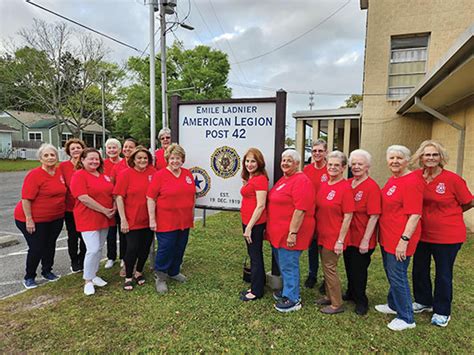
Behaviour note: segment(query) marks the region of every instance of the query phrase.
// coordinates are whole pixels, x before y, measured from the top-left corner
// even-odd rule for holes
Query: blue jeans
[[[278,263],[282,278],[283,288],[282,292],[282,296],[287,298],[291,301],[296,303],[296,302],[300,301],[300,282],[299,259],[302,252],[301,250],[289,250],[282,248],[273,248],[273,253]]]
[[[317,277],[319,266],[319,248],[316,240],[314,239],[313,239],[308,249],[308,258],[309,268],[308,277],[314,278],[317,279]]]
[[[383,264],[390,287],[387,299],[389,307],[397,312],[397,318],[401,319],[410,324],[414,322],[414,317],[412,305],[412,300],[408,281],[407,272],[410,260],[409,256],[403,261],[397,261],[395,255],[388,253],[381,247],[382,252]]]
[[[175,276],[179,274],[189,235],[189,228],[184,230],[178,230],[167,232],[156,232],[158,247],[155,262],[155,271],[166,273],[170,276]]]

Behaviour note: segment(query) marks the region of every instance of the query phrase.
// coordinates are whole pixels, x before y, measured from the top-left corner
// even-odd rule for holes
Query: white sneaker
[[[446,327],[447,326],[449,322],[451,317],[449,316],[440,315],[435,313],[434,313],[431,320],[431,324],[442,327]]]
[[[388,328],[395,331],[401,331],[407,329],[415,328],[416,326],[415,322],[411,323],[408,323],[401,319],[397,318],[394,318],[387,326]]]
[[[120,266],[121,268],[125,267],[125,263],[123,259],[120,261]]]
[[[108,259],[106,262],[104,267],[106,268],[104,269],[109,269],[113,267],[114,263],[114,260]]]
[[[95,290],[94,285],[92,282],[87,282],[84,287],[84,294],[88,296],[91,295],[95,294]]]
[[[178,282],[185,283],[187,280],[186,276],[180,273],[174,276],[170,276],[169,278],[174,280]]]
[[[92,279],[92,282],[94,286],[103,287],[107,285],[107,282],[101,278],[96,276],[96,277]]]
[[[421,313],[425,311],[428,312],[432,312],[433,310],[433,308],[429,306],[425,305],[415,302],[412,304],[413,312],[416,313]]]
[[[394,310],[390,308],[388,304],[379,304],[381,305],[376,305],[375,308],[378,312],[386,314],[396,314],[398,313]]]

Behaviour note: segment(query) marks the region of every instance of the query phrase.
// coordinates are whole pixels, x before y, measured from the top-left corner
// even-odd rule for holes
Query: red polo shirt
[[[195,196],[196,190],[193,176],[188,169],[181,168],[180,176],[176,177],[169,169],[165,168],[160,170],[155,173],[149,186],[147,191],[146,196],[152,199],[156,200],[156,214],[157,232],[166,232],[187,229],[193,227],[193,212],[195,201]]]
[[[59,168],[61,172],[65,182],[67,188],[66,199],[66,211],[71,212],[72,212],[75,204],[75,200],[71,193],[70,189],[70,185],[72,176],[76,170],[74,164],[69,160],[60,163]]]
[[[308,248],[313,236],[315,219],[314,221],[314,190],[313,185],[307,176],[300,172],[288,177],[282,177],[273,187],[270,191],[268,196],[267,211],[267,222],[266,235],[273,247],[294,250],[305,250]],[[287,240],[292,217],[295,210],[301,210],[305,211],[303,222],[296,237],[296,245],[291,248],[287,246]]]
[[[149,222],[146,198],[146,192],[156,170],[153,166],[148,166],[144,171],[140,172],[133,168],[128,168],[121,172],[117,182],[114,187],[113,194],[122,196],[124,200],[125,212],[130,230],[144,229],[149,227]]]
[[[165,151],[166,150],[162,148],[155,150],[155,166],[156,170],[159,170],[167,167],[168,164],[164,156]]]
[[[241,209],[240,209],[242,221],[243,224],[248,225],[251,218],[257,205],[256,191],[268,191],[268,178],[264,175],[259,175],[250,178],[246,184],[242,186],[241,190],[240,190],[242,197]],[[266,222],[266,209],[265,209],[255,225],[261,224]]]

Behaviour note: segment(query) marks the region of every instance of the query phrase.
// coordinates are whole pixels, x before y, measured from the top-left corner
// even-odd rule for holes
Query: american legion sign
[[[185,167],[191,171],[194,177],[197,191],[196,207],[203,208],[225,210],[239,210],[241,202],[240,190],[242,186],[241,174],[243,157],[246,151],[252,147],[258,148],[264,155],[271,186],[282,174],[279,166],[281,154],[284,149],[286,105],[286,91],[278,90],[276,97],[239,99],[190,101],[181,101],[179,96],[173,96],[171,102],[171,118],[172,140],[179,143],[186,151]]]

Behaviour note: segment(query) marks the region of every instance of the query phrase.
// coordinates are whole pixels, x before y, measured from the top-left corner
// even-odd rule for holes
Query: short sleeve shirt
[[[164,156],[165,150],[162,148],[161,148],[155,151],[155,166],[156,170],[159,170],[167,167],[168,164]]]
[[[246,225],[248,224],[252,216],[257,205],[256,191],[268,191],[268,178],[264,175],[259,175],[250,178],[247,183],[243,186],[240,191],[242,196],[242,202],[240,211],[241,213],[242,223]],[[266,222],[266,210],[264,210],[261,216],[256,223],[256,225],[261,224]]]
[[[104,160],[104,175],[106,175],[110,177],[112,175],[112,171],[115,166],[120,163],[123,159],[119,159],[115,164],[110,158],[108,158]]]
[[[75,204],[75,200],[71,193],[70,189],[70,185],[72,176],[76,170],[74,164],[69,160],[60,163],[59,168],[61,172],[65,182],[67,188],[66,199],[66,211],[71,212],[72,212]]]
[[[326,165],[323,167],[319,169],[314,166],[314,164],[310,164],[306,166],[305,167],[303,171],[309,178],[313,184],[315,191],[316,196],[320,187],[322,185],[321,184],[328,181],[327,167]]]
[[[127,160],[124,158],[118,163],[114,165],[109,176],[111,180],[114,184],[117,182],[118,177],[120,173],[128,168]]]

